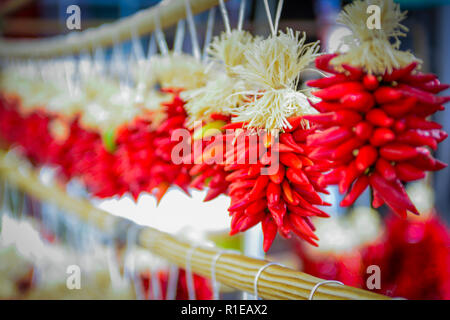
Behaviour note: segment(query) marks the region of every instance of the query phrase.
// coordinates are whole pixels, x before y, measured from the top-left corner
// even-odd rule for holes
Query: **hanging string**
[[[144,56],[144,51],[142,47],[142,44],[137,34],[136,30],[133,29],[132,31],[132,35],[131,39],[132,43],[132,51],[137,61],[139,62],[143,60],[145,55]]]
[[[281,15],[282,8],[283,6],[284,0],[279,0],[276,13],[275,23],[274,28],[276,34],[278,32],[279,22]]]
[[[188,292],[188,299],[191,300],[196,300],[195,288],[191,264],[192,256],[194,252],[199,246],[198,244],[193,244],[186,254],[186,264],[185,269],[186,277],[186,281]]]
[[[237,28],[238,30],[242,30],[245,13],[246,4],[246,0],[241,0],[239,11],[238,24]]]
[[[155,21],[155,32],[156,38],[158,45],[160,51],[163,56],[166,56],[168,53],[169,52],[167,43],[163,32],[161,28],[160,22],[159,9],[156,14]]]
[[[223,254],[229,254],[231,253],[240,254],[240,252],[236,250],[221,250],[213,257],[211,267],[211,281],[213,289],[213,300],[219,300],[219,291],[220,283],[217,282],[216,277],[216,266],[219,259]]]
[[[177,291],[178,285],[179,274],[179,270],[178,266],[172,264],[169,270],[169,274],[168,281],[167,289],[166,300],[176,300]]]
[[[264,0],[264,4],[267,18],[268,18],[268,20],[272,35],[276,35],[276,30],[275,32],[274,26],[272,20],[270,9],[268,4],[268,0]]]
[[[161,292],[159,279],[158,274],[158,268],[153,268],[150,273],[150,277],[149,282],[150,280],[151,285],[153,300],[161,300],[162,298]]]
[[[149,59],[154,55],[156,54],[157,50],[157,46],[155,36],[155,34],[151,34],[150,38],[149,39],[148,51],[147,55],[147,59]]]
[[[226,8],[223,0],[219,0],[219,4],[221,11],[225,28],[227,34],[231,34],[231,29],[228,15],[227,10]]]
[[[341,282],[336,280],[325,280],[316,284],[311,290],[310,294],[308,298],[308,300],[313,300],[314,295],[317,290],[321,285],[328,284],[334,284],[345,285]]]
[[[179,54],[182,52],[182,48],[184,40],[185,32],[185,22],[184,20],[180,20],[177,24],[176,32],[175,36],[174,45],[174,53]]]
[[[198,60],[202,59],[201,58],[200,50],[197,33],[196,31],[194,19],[189,1],[190,0],[185,0],[186,13],[189,30],[190,32],[191,40],[193,48],[193,56]]]
[[[215,16],[215,7],[213,7],[213,8],[209,10],[209,14],[208,15],[206,32],[204,45],[203,49],[202,60],[206,62],[208,55],[207,51],[212,37],[214,24]]]
[[[255,300],[259,300],[258,293],[258,282],[261,275],[264,270],[270,266],[274,265],[283,266],[282,264],[274,262],[269,262],[261,267],[256,274],[254,280],[254,298]]]

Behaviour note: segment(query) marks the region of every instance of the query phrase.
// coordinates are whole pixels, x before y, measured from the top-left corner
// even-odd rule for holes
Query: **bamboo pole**
[[[0,56],[23,59],[28,58],[46,58],[59,56],[76,54],[85,51],[92,51],[100,47],[108,47],[116,43],[128,40],[133,36],[141,36],[150,33],[155,30],[158,20],[162,29],[169,27],[175,24],[180,20],[186,18],[185,0],[165,0],[156,6],[142,10],[129,17],[121,19],[115,22],[86,30],[49,38],[36,40],[12,40],[0,39]],[[189,1],[193,15],[209,9],[217,5],[219,0],[191,0]]]
[[[35,170],[25,161],[10,153],[0,152],[0,177],[4,179],[26,193],[43,201],[55,204],[66,212],[75,214],[83,221],[93,224],[100,229],[109,233],[114,232],[125,219],[111,215],[105,211],[95,208],[88,201],[72,198],[59,185],[46,185],[42,184]],[[193,272],[206,277],[210,277],[212,264],[220,249],[212,247],[196,247],[191,243],[178,239],[173,236],[150,227],[146,227],[140,231],[138,239],[139,245],[150,250],[156,254],[181,267],[186,268],[188,254],[190,254],[190,264]],[[307,299],[314,286],[324,280],[282,266],[272,265],[263,270],[260,275],[257,286],[259,296],[266,299],[285,299],[302,300]],[[259,270],[269,262],[244,256],[236,253],[223,253],[216,263],[216,280],[230,287],[251,293],[254,289],[254,280]],[[333,284],[322,284],[314,294],[314,299],[375,300],[386,300],[391,298],[365,290]]]

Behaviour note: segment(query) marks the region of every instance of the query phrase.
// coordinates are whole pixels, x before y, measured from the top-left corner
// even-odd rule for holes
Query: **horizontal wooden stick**
[[[42,201],[55,204],[68,213],[76,214],[81,220],[94,225],[105,232],[110,232],[118,230],[117,226],[127,220],[117,217],[94,207],[88,201],[72,198],[59,185],[46,185],[42,184],[36,172],[25,162],[12,154],[0,151],[0,177],[4,179],[26,193]],[[211,277],[211,267],[216,256],[222,250],[214,247],[196,247],[196,245],[150,227],[145,227],[140,232],[138,240],[140,246],[148,249],[156,254],[185,269],[190,254],[189,262],[193,272],[206,277]],[[259,296],[266,299],[307,299],[315,285],[323,280],[313,276],[284,267],[276,265],[270,265],[260,274],[257,285]],[[223,253],[217,261],[216,266],[216,278],[219,282],[236,289],[253,293],[255,277],[260,269],[270,261],[256,259],[233,253]],[[332,284],[322,284],[314,294],[314,299],[371,299],[382,300],[391,298],[368,291],[347,286]]]
[[[175,25],[178,21],[186,17],[185,0],[165,0],[156,6],[142,10],[129,17],[121,19],[113,23],[103,25],[99,27],[89,29],[79,32],[75,32],[65,35],[52,37],[47,39],[31,40],[12,40],[0,39],[0,56],[5,57],[25,59],[26,58],[48,58],[52,57],[76,54],[85,51],[91,51],[101,47],[110,47],[115,43],[119,43],[130,39],[134,36],[139,36],[148,34],[155,30],[158,20],[162,29]],[[218,4],[218,0],[189,0],[192,12],[196,14],[212,8]]]

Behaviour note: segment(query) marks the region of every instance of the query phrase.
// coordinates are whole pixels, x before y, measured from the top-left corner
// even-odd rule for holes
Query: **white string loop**
[[[211,267],[211,281],[213,288],[213,300],[218,300],[219,298],[219,289],[220,285],[216,280],[216,269],[217,263],[220,257],[224,254],[240,254],[240,252],[236,250],[221,250],[213,257]]]
[[[274,36],[277,34],[278,30],[279,22],[284,1],[285,0],[279,0],[277,7],[275,18],[275,24],[272,20],[272,17],[268,3],[268,0],[264,0],[264,4],[266,13],[271,31],[272,35]]]
[[[258,292],[258,282],[261,275],[264,270],[270,266],[275,265],[276,265],[284,267],[282,264],[274,262],[270,262],[260,267],[260,268],[257,272],[254,279],[254,299],[257,300],[259,299]]]
[[[311,290],[310,294],[308,298],[308,300],[313,300],[314,296],[315,293],[320,286],[326,284],[334,284],[345,285],[341,282],[336,280],[323,280],[325,281],[318,282]]]
[[[191,300],[196,300],[196,296],[195,289],[191,263],[193,252],[201,245],[197,244],[193,244],[188,251],[186,255],[186,263],[185,267],[186,279],[186,283],[188,291],[188,299]]]
[[[178,266],[174,265],[171,265],[169,272],[168,283],[167,287],[166,300],[175,300],[176,298],[178,284],[179,274],[179,270]]]
[[[163,32],[161,28],[160,22],[160,18],[159,14],[160,14],[159,10],[157,10],[155,20],[155,34],[158,46],[160,51],[163,56],[167,56],[169,51],[167,43]]]

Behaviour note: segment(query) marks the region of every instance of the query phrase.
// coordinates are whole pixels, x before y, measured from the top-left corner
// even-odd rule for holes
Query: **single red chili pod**
[[[250,215],[254,215],[259,214],[262,212],[264,212],[267,207],[267,203],[264,201],[256,201],[251,204],[244,210],[244,214],[248,216]]]
[[[414,97],[408,97],[398,101],[381,105],[381,108],[390,116],[396,118],[402,117],[412,110],[416,103],[417,103],[417,99]]]
[[[402,68],[396,69],[389,73],[386,72],[384,76],[383,77],[383,81],[388,82],[396,81],[400,79],[406,75],[411,73],[417,66],[418,65],[417,61],[415,61]]]
[[[362,141],[356,138],[353,138],[337,147],[332,154],[332,159],[337,160],[339,160],[346,156],[351,155],[353,154],[354,150],[357,150],[363,143]]]
[[[263,195],[265,195],[265,192],[264,192],[269,181],[269,176],[265,175],[262,175],[257,178],[253,188],[252,189],[249,194],[250,201],[251,200],[255,200],[259,198]]]
[[[283,181],[285,174],[285,169],[284,165],[280,164],[279,164],[277,172],[274,174],[269,176],[270,180],[274,183],[279,184]]]
[[[270,215],[267,215],[263,221],[262,222],[262,229],[264,238],[263,243],[263,248],[264,252],[267,252],[270,248],[276,236],[277,232],[277,226],[273,219]]]
[[[412,129],[440,129],[443,127],[438,123],[421,118],[413,115],[410,115],[405,118],[406,122],[406,127]]]
[[[279,202],[281,198],[281,189],[280,184],[275,183],[271,181],[270,181],[268,185],[266,193],[268,204],[271,205],[275,204]]]
[[[291,133],[283,133],[281,134],[280,135],[280,142],[292,148],[295,152],[304,153],[304,151],[302,147],[295,141]]]
[[[394,122],[394,120],[387,115],[382,109],[376,108],[369,111],[366,116],[366,120],[373,124],[377,126],[388,127],[392,126]]]
[[[350,163],[350,164],[343,173],[343,176],[339,183],[339,192],[343,194],[347,192],[350,186],[355,180],[357,178],[361,175],[362,172],[356,167],[356,162],[354,161]]]
[[[287,208],[286,203],[283,201],[273,205],[268,206],[269,212],[270,210],[271,215],[278,227],[282,227],[283,225],[283,221],[285,214],[286,216]]]
[[[352,93],[364,91],[364,86],[359,82],[353,82],[349,81],[351,82],[346,82],[333,85],[324,89],[312,92],[312,94],[324,100],[338,100],[345,95]]]
[[[299,169],[303,168],[302,167],[302,162],[300,158],[295,154],[293,153],[283,153],[281,154],[280,155],[280,159],[281,163],[282,163],[288,167]]]
[[[348,74],[347,78],[353,81],[355,81],[360,80],[363,75],[364,72],[363,72],[362,68],[356,67],[346,64],[342,64],[342,67],[346,70]]]
[[[415,88],[405,84],[400,84],[396,87],[400,92],[406,96],[411,96],[417,98],[417,100],[423,103],[427,104],[438,105],[444,103],[445,99],[445,97],[440,97],[430,93],[417,88]]]
[[[289,215],[288,216],[290,221],[294,229],[303,234],[313,239],[318,240],[320,240],[318,238],[310,227],[308,223],[305,222],[304,217],[293,214]]]
[[[411,84],[423,83],[431,81],[437,78],[437,76],[433,74],[428,74],[422,73],[418,72],[420,73],[411,74],[407,74],[402,77],[402,82],[405,82]]]
[[[355,160],[355,164],[357,169],[361,172],[365,171],[368,168],[373,164],[374,164],[378,157],[378,153],[376,148],[370,145],[366,145],[361,148],[360,148],[357,156]]]
[[[386,86],[380,86],[379,88],[375,90],[374,95],[375,99],[378,104],[382,104],[391,103],[398,100],[402,98],[403,94],[398,90],[395,88],[390,87]]]
[[[376,76],[367,74],[363,76],[363,84],[366,89],[370,91],[373,91],[377,89],[379,85],[379,82]]]
[[[377,128],[373,133],[372,137],[370,139],[370,143],[374,146],[378,147],[390,142],[394,141],[396,137],[395,133],[391,130],[387,128]]]
[[[315,64],[318,69],[331,73],[335,73],[335,71],[330,65],[330,61],[338,55],[339,54],[332,53],[334,54],[325,54],[320,56],[315,59]]]
[[[386,160],[382,158],[380,158],[376,161],[375,168],[386,180],[391,181],[392,181],[397,178],[395,170],[393,166]]]
[[[369,139],[372,135],[373,130],[373,126],[371,123],[364,121],[360,122],[355,126],[355,133],[360,140],[364,141]]]
[[[419,155],[418,148],[409,146],[410,145],[395,143],[391,143],[380,148],[380,155],[384,158],[391,161],[402,161],[410,159],[415,157]]]
[[[426,173],[410,164],[403,162],[401,162],[396,164],[395,169],[397,177],[401,180],[405,182],[408,182],[424,178]]]
[[[437,147],[437,141],[432,137],[426,134],[424,134],[424,131],[416,130],[409,130],[400,134],[399,134],[396,140],[397,142],[402,143],[408,144],[414,146],[422,146],[424,145],[429,147],[436,151]]]
[[[310,185],[310,183],[308,177],[300,170],[296,170],[293,168],[288,168],[286,172],[286,176],[288,179],[290,181],[295,184],[304,185]]]
[[[337,74],[329,77],[319,78],[321,79],[307,80],[306,85],[310,87],[314,87],[322,89],[338,83],[344,82],[348,81],[348,77],[342,74]]]
[[[351,93],[344,96],[340,99],[340,102],[343,107],[346,108],[354,110],[363,112],[368,110],[372,108],[375,104],[375,101],[373,97],[370,93],[366,92],[358,92],[354,93]]]
[[[338,144],[346,140],[352,136],[352,132],[348,128],[342,127],[332,127],[325,130],[308,136],[307,140],[307,144],[311,146],[333,146]]]
[[[343,200],[341,201],[340,206],[344,207],[352,205],[360,195],[364,192],[367,187],[369,183],[369,178],[365,175],[361,175],[355,182],[352,187],[349,193],[345,196]]]

